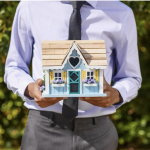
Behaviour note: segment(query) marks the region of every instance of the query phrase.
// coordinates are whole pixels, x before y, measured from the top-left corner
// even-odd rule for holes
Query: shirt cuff
[[[123,86],[118,83],[117,83],[112,86],[112,87],[118,90],[121,96],[123,101],[118,103],[113,104],[113,106],[117,109],[118,108],[125,103],[126,103],[125,99],[126,101],[126,95],[127,95],[126,91]]]
[[[29,97],[25,96],[21,97],[23,100],[24,101],[34,101],[34,98]]]
[[[32,80],[24,81],[22,82],[18,90],[19,95],[23,100],[24,101],[29,101],[34,100],[34,98],[28,97],[24,95],[25,90],[28,85],[28,84],[32,83],[36,82],[35,81],[31,79]]]

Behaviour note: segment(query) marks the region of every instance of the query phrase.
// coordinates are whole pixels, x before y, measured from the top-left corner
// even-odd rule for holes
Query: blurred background
[[[150,65],[150,6],[150,2],[138,1],[124,1],[123,3],[127,4],[133,10],[135,17],[137,26],[138,38],[138,43],[140,63],[143,80],[142,87],[139,91],[138,95],[135,99],[119,108],[116,113],[110,116],[116,127],[119,135],[119,143],[118,150],[150,150]],[[23,106],[23,102],[21,98],[9,91],[3,80],[5,62],[7,55],[9,47],[11,31],[12,24],[16,8],[19,2],[13,1],[0,1],[0,150],[15,150],[19,149],[27,118],[27,109]]]

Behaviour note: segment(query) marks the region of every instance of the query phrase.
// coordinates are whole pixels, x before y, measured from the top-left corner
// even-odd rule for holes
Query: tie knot
[[[80,10],[82,6],[85,2],[86,1],[71,1],[73,8],[74,9]]]

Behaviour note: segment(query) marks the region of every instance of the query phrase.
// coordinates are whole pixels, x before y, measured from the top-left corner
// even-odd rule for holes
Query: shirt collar
[[[86,2],[88,2],[92,7],[96,8],[97,2],[98,0],[93,1],[93,0],[92,1],[86,0]],[[64,0],[60,0],[62,2],[66,2]]]
[[[95,1],[90,1],[86,0],[86,2],[87,2],[92,6],[95,8],[96,8],[97,2],[97,0]]]

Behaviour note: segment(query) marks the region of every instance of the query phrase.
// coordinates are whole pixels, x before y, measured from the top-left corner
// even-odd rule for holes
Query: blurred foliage
[[[119,149],[124,149],[126,148],[131,150],[138,149],[150,149],[150,93],[149,95],[150,87],[150,70],[148,65],[150,62],[150,6],[150,2],[138,1],[128,1],[124,3],[131,7],[134,13],[137,25],[138,37],[138,43],[140,62],[141,69],[143,80],[142,87],[139,91],[138,97],[137,97],[129,103],[126,104],[119,108],[116,113],[110,116],[114,123],[117,129],[119,136]],[[22,134],[23,134],[26,123],[27,118],[26,113],[27,109],[23,106],[23,102],[20,97],[17,96],[7,89],[7,87],[3,81],[4,69],[5,61],[7,54],[10,42],[11,28],[14,16],[18,2],[12,1],[0,1],[0,149],[4,148],[8,149],[13,148],[17,149],[20,146]]]
[[[138,42],[139,54],[141,70],[143,80],[142,83],[142,87],[139,91],[138,97],[137,97],[129,103],[126,104],[119,108],[115,114],[111,115],[111,117],[116,126],[120,138],[119,139],[119,147],[122,148],[127,148],[131,147],[133,148],[150,149],[150,100],[150,93],[149,95],[150,88],[150,69],[148,65],[150,62],[150,41],[149,43],[150,37],[150,2],[138,1],[129,1],[123,3],[127,4],[130,8],[131,7],[134,13],[136,21],[137,26],[138,38]]]
[[[4,71],[5,62],[9,46],[11,33],[11,29],[14,16],[18,2],[2,1],[0,1],[0,150],[2,147],[9,148],[18,148],[21,142],[21,137],[24,131],[24,128],[26,124],[26,109],[23,105],[23,102],[20,97],[19,97],[8,90],[6,85],[3,81]]]

